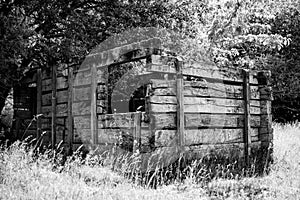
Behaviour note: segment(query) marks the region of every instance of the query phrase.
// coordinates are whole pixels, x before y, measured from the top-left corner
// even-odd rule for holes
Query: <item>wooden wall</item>
[[[64,66],[56,67],[55,74],[51,73],[53,68],[45,69],[41,70],[38,75],[42,78],[37,80],[37,86],[39,86],[41,81],[41,88],[37,88],[37,96],[40,95],[41,103],[38,107],[40,106],[40,112],[42,115],[39,120],[41,130],[39,134],[44,133],[43,139],[45,144],[51,144],[52,140],[52,127],[55,131],[54,136],[55,136],[54,141],[56,143],[65,142],[68,135],[69,130],[67,129],[68,111],[68,87],[69,89],[68,80],[68,69]],[[55,115],[52,115],[53,107],[53,102],[55,102]],[[52,117],[54,116],[55,121],[52,124]],[[54,91],[57,93],[53,96]],[[52,77],[54,75],[55,82]],[[54,100],[51,99],[54,97]]]
[[[183,136],[178,129],[178,104],[180,103],[178,97],[178,80],[161,80],[153,79],[149,85],[150,91],[150,96],[148,97],[151,128],[152,133],[155,137],[155,147],[160,148],[166,148],[174,146],[183,146],[190,151],[197,149],[198,151],[207,152],[213,149],[230,149],[235,148],[241,150],[240,155],[244,155],[247,150],[249,155],[252,147],[269,146],[272,140],[271,115],[271,90],[268,80],[271,78],[269,72],[250,72],[245,71],[248,76],[248,83],[245,84],[245,79],[243,71],[229,68],[223,70],[215,67],[211,63],[184,63],[182,71],[183,80],[182,99],[183,121],[184,127]],[[174,63],[174,57],[152,55],[152,62],[148,67],[149,71],[173,74],[178,70]]]
[[[270,76],[269,72],[249,72],[232,68],[218,68],[213,63],[205,62],[180,62],[176,57],[163,55],[161,51],[145,50],[140,51],[129,59],[120,57],[120,52],[140,46],[136,44],[129,47],[112,50],[100,54],[94,58],[90,57],[79,67],[70,67],[62,66],[45,70],[38,69],[30,83],[36,83],[36,109],[35,114],[43,114],[32,127],[38,130],[36,134],[38,136],[45,132],[44,139],[45,144],[62,142],[69,147],[75,149],[82,144],[109,149],[116,145],[131,152],[138,148],[143,153],[160,152],[165,149],[169,152],[164,155],[172,155],[175,146],[188,151],[204,153],[213,149],[241,148],[240,155],[250,154],[252,147],[269,146],[272,140],[271,113],[271,102],[272,98],[269,80]],[[130,60],[147,59],[147,72],[138,80],[144,80],[143,84],[147,84],[147,94],[145,104],[145,112],[108,114],[108,65],[129,62]],[[101,56],[99,63],[96,57]],[[31,119],[25,116],[25,120]]]

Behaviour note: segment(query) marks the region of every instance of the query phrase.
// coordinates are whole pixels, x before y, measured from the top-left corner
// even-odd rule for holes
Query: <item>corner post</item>
[[[38,141],[41,136],[42,131],[41,130],[41,119],[39,115],[42,113],[42,70],[43,69],[39,68],[37,70],[37,101],[37,113],[36,111],[37,119],[36,117],[37,123],[37,139]]]
[[[56,106],[57,102],[56,103],[57,94],[56,96],[57,90],[57,67],[53,65],[52,68],[52,109],[51,107],[52,111],[51,130],[51,139],[52,149],[56,148],[55,147],[56,141],[56,110],[57,110]]]
[[[96,99],[97,89],[97,70],[96,65],[92,65],[91,68],[91,79],[92,77],[91,84],[91,133],[92,145],[97,144],[97,107]]]
[[[67,125],[67,129],[68,133],[67,138],[68,152],[69,156],[72,152],[73,148],[73,118],[72,113],[73,95],[73,82],[74,80],[73,67],[69,67],[68,70],[68,112]]]
[[[133,125],[134,129],[133,134],[134,132],[133,139],[134,139],[133,146],[133,152],[136,153],[137,151],[140,152],[141,142],[141,123],[142,115],[141,117],[142,113],[141,112],[138,112],[134,113],[134,118],[133,123],[134,123]]]
[[[250,116],[251,118],[250,111],[250,74],[248,70],[243,69],[242,71],[243,77],[243,87],[244,107],[244,145],[245,163],[248,168],[250,165],[251,144],[251,131]]]
[[[258,72],[257,78],[258,77],[259,86],[258,87],[260,96],[261,118],[261,126],[259,129],[259,139],[262,143],[262,147],[269,147],[272,141],[273,137],[272,121],[271,108],[271,102],[273,99],[272,93],[272,89],[270,85],[271,72],[269,71],[261,71],[263,72]]]
[[[184,104],[183,99],[184,101],[183,88],[184,87],[183,80],[183,74],[182,70],[183,66],[183,61],[182,61],[177,58],[175,63],[176,71],[176,87],[177,105],[177,131],[178,145],[181,149],[182,146],[184,146]]]

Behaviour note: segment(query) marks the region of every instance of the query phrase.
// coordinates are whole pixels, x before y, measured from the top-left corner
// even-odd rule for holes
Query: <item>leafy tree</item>
[[[48,67],[53,65],[66,64],[70,65],[79,64],[90,51],[90,50],[113,34],[118,33],[130,28],[151,26],[160,27],[170,27],[173,20],[180,22],[187,18],[186,13],[178,15],[173,15],[174,6],[163,0],[157,1],[95,0],[64,0],[60,1],[48,0],[33,0],[29,1],[15,0],[1,0],[0,3],[0,76],[1,80],[0,93],[0,109],[3,107],[5,98],[13,83],[20,80],[26,70],[35,67]]]
[[[112,35],[136,27],[151,27],[166,28],[176,31],[181,39],[175,46],[179,47],[176,51],[188,59],[212,59],[221,66],[239,66],[257,69],[271,69],[274,75],[275,98],[287,102],[290,98],[297,99],[297,93],[298,54],[299,38],[298,34],[299,26],[299,6],[297,0],[289,0],[285,1],[277,0],[262,1],[258,0],[214,0],[210,1],[202,0],[198,1],[190,0],[160,0],[156,1],[150,0],[139,1],[135,0],[67,0],[56,1],[52,0],[33,0],[29,1],[15,0],[0,0],[0,78],[1,82],[0,89],[0,96],[5,97],[13,83],[21,78],[26,69],[38,66],[45,67],[62,64],[72,65],[81,63],[85,56],[97,45]],[[0,109],[4,104],[4,99],[0,99]],[[291,86],[295,89],[293,93],[288,90]]]

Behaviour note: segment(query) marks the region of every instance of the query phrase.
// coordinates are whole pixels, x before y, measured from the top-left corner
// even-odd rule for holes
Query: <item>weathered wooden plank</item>
[[[269,100],[263,100],[265,101],[261,101],[261,113],[262,111],[261,120],[264,125],[265,125],[263,129],[260,129],[260,135],[265,135],[269,134],[270,137],[265,137],[267,136],[261,137],[260,137],[262,142],[271,142],[273,137],[272,121],[271,106],[271,101]]]
[[[59,89],[63,89],[68,87],[68,81],[67,81],[68,79],[64,77],[58,77],[56,80],[56,88]],[[42,90],[45,91],[51,91],[52,89],[52,79],[44,79],[46,80],[42,80]]]
[[[184,98],[183,89],[184,91],[183,82],[183,76],[182,74],[183,62],[176,59],[175,63],[176,73],[176,94],[177,114],[176,118],[177,122],[177,143],[180,147],[184,145],[184,111],[185,113],[184,108],[185,108],[184,104],[186,103]],[[150,97],[150,101],[151,103],[151,99]]]
[[[185,62],[183,66],[183,74],[186,75],[191,76],[208,78],[215,79],[230,81],[238,82],[242,82],[243,80],[242,74],[240,70],[235,68],[227,68],[221,69],[217,67],[214,63],[202,62]],[[147,67],[148,71],[154,72],[171,73],[176,73],[176,70],[174,66],[175,61],[175,57],[165,56],[155,55],[151,55],[151,60],[152,62],[147,64]],[[251,72],[251,77],[250,81],[253,85],[258,83],[255,72],[253,72],[252,74]]]
[[[244,116],[242,115],[233,115],[215,114],[185,113],[185,127],[188,128],[192,128],[213,127],[236,128],[242,128],[244,125]],[[172,129],[176,128],[176,114],[174,113],[157,113],[152,115],[152,119],[151,123],[153,128],[160,129]],[[251,127],[258,127],[263,126],[260,122],[260,116],[251,116]]]
[[[230,99],[216,98],[196,97],[183,97],[184,103],[186,105],[201,104],[205,105],[209,104],[224,105],[229,105],[240,106],[243,102],[243,100],[239,99]],[[151,103],[160,104],[177,104],[177,100],[176,96],[151,96],[150,95],[149,100]],[[260,107],[260,101],[256,100],[250,100],[251,106]]]
[[[236,127],[240,128],[244,126],[244,116],[238,115],[224,115],[204,114],[185,114],[185,122],[186,126],[190,128],[193,127],[222,127],[227,128],[231,127],[236,128]],[[260,127],[260,116],[251,116],[251,127]]]
[[[134,127],[134,126],[133,122],[135,113],[115,113],[117,114],[112,114],[98,115],[98,128],[127,128]],[[141,122],[141,127],[149,127],[149,125],[146,121],[145,123],[145,112],[142,112]]]
[[[92,144],[91,135],[91,130],[89,129],[82,129],[76,128],[78,129],[74,129],[74,137],[73,139],[74,143],[81,143],[88,144]]]
[[[65,130],[66,130],[65,126],[56,126],[56,144],[61,143],[59,142],[64,142],[65,140]]]
[[[57,103],[67,103],[68,101],[68,90],[64,90],[60,91],[57,91]],[[52,99],[52,94],[50,93],[46,93],[48,94],[43,94],[42,97],[42,103],[43,107],[45,105],[51,105]]]
[[[227,158],[238,159],[243,158],[244,154],[244,143],[226,143],[224,144],[208,144],[192,146],[186,146],[184,150],[188,153],[186,154],[187,158],[191,158],[195,159],[198,158],[203,158],[203,156],[211,156],[209,155],[224,156],[222,157]],[[258,142],[254,142],[252,143],[251,144],[251,148],[254,149],[259,149],[262,143]]]
[[[74,86],[80,86],[85,85],[90,86],[91,82],[91,72],[89,68],[88,70],[77,72],[74,77]]]
[[[80,102],[74,102],[72,106],[72,114],[75,115],[86,115],[90,114],[91,110],[91,106],[90,101],[84,101]]]
[[[98,137],[97,136],[97,99],[96,95],[97,87],[97,72],[96,65],[93,65],[91,68],[92,77],[90,89],[91,108],[90,113],[91,111],[91,132],[92,136],[91,136],[93,144],[96,144],[97,142]]]
[[[42,118],[41,121],[41,128],[44,129],[50,129],[51,127],[51,118]],[[56,122],[57,126],[65,126],[65,118],[59,117],[61,118],[56,118]]]
[[[60,117],[67,116],[67,110],[68,112],[67,104],[58,104],[56,107],[56,113],[57,117]],[[44,117],[50,117],[52,112],[52,107],[50,106],[43,106],[42,109],[42,113]]]
[[[239,99],[243,99],[243,90],[242,86],[236,85],[229,85],[221,83],[214,83],[208,82],[205,80],[201,80],[203,81],[184,81],[184,95],[187,96],[196,96],[211,97],[234,98]],[[151,93],[154,95],[176,95],[175,85],[175,81],[174,81],[155,80],[151,79],[152,85],[151,84],[152,89]],[[258,86],[251,86],[251,99],[260,99],[260,94],[258,90]]]
[[[90,129],[91,125],[91,120],[90,116],[75,116],[73,117],[74,121],[74,128],[77,129]]]
[[[261,96],[261,114],[262,112],[261,119],[263,125],[264,123],[264,128],[259,129],[259,136],[261,142],[262,140],[263,145],[269,146],[273,139],[272,117],[271,110],[271,102],[273,99],[272,92],[272,88],[270,87],[271,81],[271,72],[269,71],[258,72],[259,87],[259,91]]]
[[[245,152],[245,158],[246,166],[249,167],[250,165],[251,144],[251,135],[250,130],[251,132],[250,119],[251,118],[250,111],[250,74],[248,70],[242,70],[243,76],[243,86],[244,106],[245,110],[244,117],[245,117],[244,122],[244,134]]]
[[[91,88],[89,85],[88,87],[76,88],[73,89],[73,101],[75,102],[89,100],[91,99]]]
[[[51,139],[52,149],[56,148],[55,147],[56,141],[56,128],[57,106],[56,98],[57,90],[57,68],[56,66],[52,66],[52,77],[51,82],[52,80],[51,88],[52,88],[51,111],[51,118],[52,116],[51,125]]]
[[[134,114],[133,124],[134,126],[133,133],[133,152],[135,152],[139,153],[141,148],[141,125],[142,113],[138,113],[140,112]]]
[[[236,143],[243,142],[243,130],[242,128],[240,129],[199,129],[185,130],[184,135],[184,144],[187,146],[192,145],[213,144]],[[176,130],[156,130],[155,133],[155,146],[171,146],[175,144],[176,136]],[[258,130],[257,128],[255,129],[251,129],[251,137],[253,141],[258,141]]]
[[[123,146],[128,148],[133,148],[134,142],[134,134],[137,130],[134,128],[122,128],[118,129],[98,129],[98,144],[105,144],[109,145],[112,144],[117,145],[121,147]],[[139,150],[147,150],[151,144],[154,145],[154,139],[151,134],[152,134],[150,130],[149,129],[141,128],[140,131],[140,141],[139,141],[141,149]]]
[[[122,136],[123,135],[127,135],[132,137],[132,129],[98,129],[98,143],[104,144],[102,143],[113,144],[119,144],[121,142]]]
[[[230,113],[243,114],[244,112],[244,103],[242,100],[228,99],[201,98],[195,97],[197,98],[192,98],[184,97],[185,103],[184,107],[185,113]],[[176,112],[177,108],[176,104],[156,104],[152,103],[150,106],[150,110],[153,112],[157,113]],[[261,106],[256,104],[260,102],[258,101],[252,101],[251,104],[250,110],[252,114],[260,114],[261,112],[260,107]],[[173,97],[167,97],[166,95],[166,99],[168,98],[168,100]]]
[[[74,78],[74,74],[73,67],[69,67],[68,70],[68,86],[69,84],[67,96],[68,96],[67,103],[68,101],[68,111],[67,115],[68,115],[66,122],[66,127],[67,129],[65,134],[67,134],[66,137],[66,142],[68,147],[67,152],[67,153],[71,155],[73,147],[73,135],[74,131],[73,124],[73,116],[72,112],[73,98],[73,90]]]
[[[37,70],[37,77],[36,75],[37,79],[36,83],[37,85],[37,109],[36,111],[37,115],[41,114],[42,112],[42,69],[40,68],[38,69]],[[41,117],[37,117],[37,135],[36,133],[37,138],[41,138],[40,137],[42,133],[41,128],[42,125],[41,124]]]

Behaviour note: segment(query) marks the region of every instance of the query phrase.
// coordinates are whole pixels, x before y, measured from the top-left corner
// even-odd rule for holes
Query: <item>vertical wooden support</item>
[[[37,101],[36,116],[37,114],[37,136],[36,134],[37,139],[39,139],[41,135],[42,131],[41,130],[41,119],[40,115],[42,112],[42,70],[43,69],[39,68],[37,70]]]
[[[97,101],[96,97],[97,89],[97,72],[96,65],[93,65],[91,68],[91,79],[92,77],[91,84],[91,132],[92,144],[97,144],[97,105],[96,101]]]
[[[246,166],[250,166],[250,157],[249,159],[251,152],[251,135],[250,112],[250,74],[248,70],[242,70],[243,76],[243,87],[244,105],[244,144],[245,150],[244,148]]]
[[[57,101],[56,102],[57,79],[57,68],[56,66],[52,66],[52,105],[51,109],[52,113],[51,128],[51,142],[53,150],[55,148],[56,140],[56,107]]]
[[[134,117],[133,124],[134,122],[133,128],[134,126],[133,137],[134,140],[133,145],[133,150],[134,154],[136,152],[140,152],[141,142],[141,121],[142,115],[141,117],[142,113],[140,112],[136,112],[138,113],[134,113]]]
[[[258,72],[258,75],[259,91],[261,102],[260,100],[261,112],[261,126],[259,129],[259,140],[261,141],[262,145],[262,146],[269,147],[272,141],[273,137],[272,121],[271,108],[271,102],[273,98],[272,95],[272,89],[270,85],[271,72],[269,71]]]
[[[68,133],[66,143],[67,141],[68,149],[68,154],[71,154],[73,149],[73,117],[72,112],[73,94],[73,82],[74,80],[73,67],[69,67],[68,70],[68,112],[67,125],[67,129]]]
[[[176,68],[176,85],[177,103],[177,128],[178,146],[180,147],[184,145],[184,111],[183,92],[183,86],[184,88],[183,81],[183,74],[182,72],[183,62],[177,59],[175,64]]]

